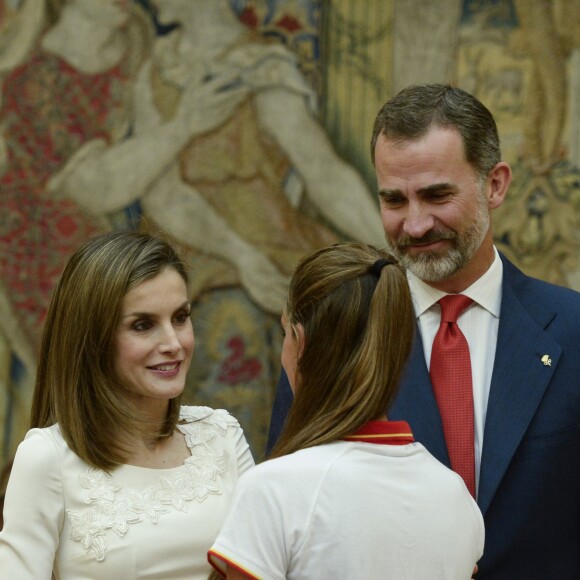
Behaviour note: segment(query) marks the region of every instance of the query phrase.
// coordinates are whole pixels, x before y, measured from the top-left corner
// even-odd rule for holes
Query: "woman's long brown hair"
[[[282,456],[304,448],[331,442],[353,433],[369,421],[384,416],[396,393],[402,373],[412,348],[415,325],[415,317],[406,275],[398,265],[388,263],[376,274],[372,267],[378,259],[393,260],[388,254],[376,248],[362,244],[346,243],[319,250],[301,261],[292,278],[286,310],[286,315],[298,341],[297,324],[303,327],[303,343],[297,364],[295,400],[280,438],[270,457]]]

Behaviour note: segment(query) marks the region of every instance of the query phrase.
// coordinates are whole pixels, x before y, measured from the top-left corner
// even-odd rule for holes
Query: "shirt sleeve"
[[[12,578],[23,580],[51,580],[55,556],[59,543],[59,532],[63,526],[64,508],[60,470],[62,458],[57,444],[45,430],[34,429],[28,433],[25,439],[18,447],[7,487],[4,508],[4,527],[0,534],[0,570]]]
[[[226,520],[208,554],[208,559],[212,566],[223,573],[227,565],[240,570],[251,578],[259,578],[265,580],[284,580],[289,565],[285,547],[287,543],[283,523],[283,513],[279,508],[276,495],[266,483],[266,479],[261,476],[259,467],[248,471],[238,482]]]

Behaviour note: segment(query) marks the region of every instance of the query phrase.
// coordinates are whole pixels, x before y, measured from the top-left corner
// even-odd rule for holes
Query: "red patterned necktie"
[[[457,324],[457,318],[474,300],[464,295],[456,295],[448,295],[439,300],[441,307],[441,323],[434,340],[431,355],[430,374],[435,396],[439,409],[452,469],[462,476],[471,494],[475,497],[474,419],[472,377],[469,349],[466,339]]]

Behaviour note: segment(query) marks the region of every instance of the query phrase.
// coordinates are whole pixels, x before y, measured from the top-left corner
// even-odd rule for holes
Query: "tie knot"
[[[459,316],[473,301],[472,299],[467,296],[460,294],[451,294],[445,296],[438,301],[441,307],[441,322],[456,323]]]

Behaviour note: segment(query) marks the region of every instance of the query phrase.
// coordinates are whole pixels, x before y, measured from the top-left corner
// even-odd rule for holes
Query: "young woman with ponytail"
[[[215,569],[229,579],[338,578],[342,580],[368,578],[466,580],[483,552],[484,533],[482,516],[460,477],[435,460],[421,444],[414,443],[410,427],[405,421],[389,421],[385,413],[394,397],[413,344],[415,316],[405,273],[385,252],[363,244],[344,243],[319,250],[300,261],[291,281],[287,304],[281,321],[285,334],[281,360],[296,397],[283,432],[268,461],[247,472],[238,483],[228,517],[208,556]]]

